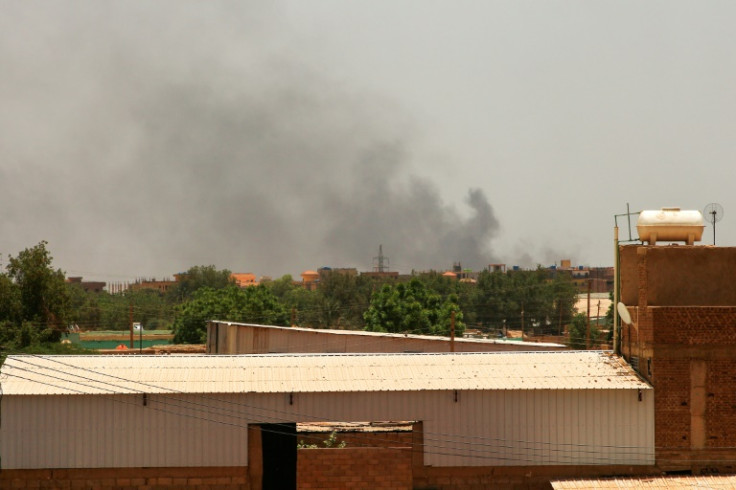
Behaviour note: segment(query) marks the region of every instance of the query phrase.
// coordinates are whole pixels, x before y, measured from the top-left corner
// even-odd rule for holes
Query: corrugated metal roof
[[[668,490],[701,488],[706,489],[736,489],[736,475],[718,475],[716,476],[666,476],[629,478],[564,480],[551,482],[552,488],[556,490],[581,489],[630,489],[634,488],[653,489],[664,489]]]
[[[121,356],[40,356],[27,355],[9,356],[0,370],[0,387],[4,395],[93,393],[100,394],[127,393],[278,393],[449,390],[577,390],[600,389],[650,389],[620,357],[601,351],[423,354],[288,354],[224,356],[209,355]]]

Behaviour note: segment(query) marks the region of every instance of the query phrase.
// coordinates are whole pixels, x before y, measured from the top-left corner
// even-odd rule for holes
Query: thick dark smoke
[[[226,8],[222,4],[65,2],[57,3],[4,3],[0,27],[0,192],[3,217],[0,238],[0,253],[14,253],[45,238],[59,266],[71,273],[108,278],[169,275],[199,263],[275,276],[324,265],[369,268],[380,243],[394,264],[404,270],[449,267],[454,260],[476,269],[494,260],[489,245],[499,226],[482,189],[471,189],[465,198],[469,213],[463,213],[441,199],[437,183],[410,170],[422,164],[413,160],[410,125],[388,101],[359,95],[359,87],[348,90],[300,63],[299,45],[292,45],[273,6]]]

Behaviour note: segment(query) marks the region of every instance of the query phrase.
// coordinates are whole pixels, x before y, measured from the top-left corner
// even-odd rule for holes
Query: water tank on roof
[[[647,210],[640,213],[637,223],[637,228],[640,240],[655,246],[657,241],[676,242],[684,241],[689,245],[693,245],[695,241],[700,241],[704,230],[703,217],[699,210],[681,210],[680,208],[672,207],[659,210]]]

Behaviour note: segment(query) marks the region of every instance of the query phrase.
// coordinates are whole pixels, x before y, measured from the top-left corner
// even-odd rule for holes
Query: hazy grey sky
[[[126,281],[141,276],[168,276],[198,264],[275,276],[323,266],[370,268],[380,243],[396,270],[447,268],[455,261],[476,269],[492,262],[550,265],[566,257],[581,265],[611,265],[613,215],[624,212],[629,201],[633,210],[674,206],[701,210],[709,202],[721,202],[726,212],[717,229],[718,245],[734,245],[736,133],[736,6],[733,2],[637,1],[330,1],[192,2],[26,1],[0,1],[0,259],[47,239],[57,266],[71,275]],[[711,226],[706,227],[703,243],[712,243]]]

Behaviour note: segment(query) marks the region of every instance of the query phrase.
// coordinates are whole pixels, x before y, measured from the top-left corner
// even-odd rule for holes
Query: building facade
[[[296,488],[300,477],[295,424],[301,422],[361,422],[403,421],[413,427],[409,446],[395,452],[381,444],[370,459],[371,440],[327,454],[336,467],[354,472],[350,479],[365,488],[377,481],[396,480],[395,488],[470,488],[474,485],[520,484],[530,488],[548,488],[550,478],[642,473],[651,471],[654,460],[654,410],[652,390],[618,357],[599,352],[547,352],[539,353],[395,354],[385,355],[143,356],[9,356],[2,368],[3,394],[0,404],[0,485],[40,486],[39,479],[52,478],[112,489],[125,479],[130,487],[185,485],[204,488]]]
[[[704,246],[630,246],[620,247],[621,263],[621,300],[628,308],[632,322],[621,327],[621,349],[624,356],[655,389],[655,439],[658,465],[667,471],[687,471],[695,474],[736,472],[736,288],[732,285],[736,273],[736,248],[720,248]]]

